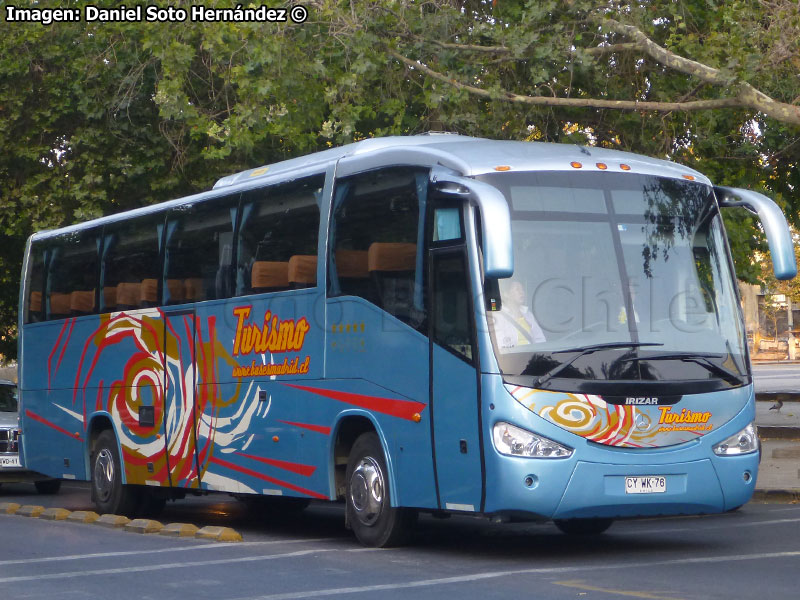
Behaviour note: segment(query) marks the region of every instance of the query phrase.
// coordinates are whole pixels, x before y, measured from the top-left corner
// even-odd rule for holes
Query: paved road
[[[3,598],[78,598],[161,599],[171,596],[233,600],[320,598],[440,599],[457,597],[462,600],[521,597],[560,600],[580,598],[644,598],[655,600],[736,598],[755,594],[769,599],[797,599],[797,574],[800,569],[800,505],[750,504],[735,512],[722,515],[617,522],[607,534],[596,538],[572,538],[561,534],[550,524],[493,524],[484,520],[461,518],[442,520],[423,518],[413,547],[386,550],[362,549],[343,529],[340,507],[316,504],[301,515],[272,519],[249,517],[242,504],[215,497],[190,500],[170,506],[165,516],[236,524],[245,537],[245,544],[226,544],[140,535],[88,525],[0,515],[0,588]],[[85,503],[85,489],[68,483],[61,495],[51,498],[36,496],[31,485],[3,486],[0,500],[65,505]]]
[[[800,393],[800,363],[769,363],[765,364],[757,364],[753,365],[754,382],[756,392],[791,392]]]

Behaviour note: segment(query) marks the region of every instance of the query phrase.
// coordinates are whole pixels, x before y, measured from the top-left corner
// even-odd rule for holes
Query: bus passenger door
[[[433,425],[433,441],[439,504],[442,509],[472,512],[481,512],[484,494],[484,474],[480,420],[477,347],[475,342],[472,298],[466,251],[464,244],[433,249],[430,253],[430,341],[431,379],[430,402]]]
[[[164,406],[164,418],[167,454],[170,482],[173,487],[196,488],[199,484],[196,455],[196,378],[195,357],[196,353],[195,312],[192,308],[164,312]]]

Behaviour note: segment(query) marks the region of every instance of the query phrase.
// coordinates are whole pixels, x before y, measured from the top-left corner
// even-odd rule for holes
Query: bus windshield
[[[701,183],[629,173],[533,172],[492,174],[480,178],[503,191],[511,209],[514,261],[514,276],[491,283],[488,289],[490,331],[501,372],[515,383],[545,389],[601,393],[597,386],[626,381],[671,383],[686,388],[687,382],[694,382],[693,391],[710,391],[748,384],[745,343],[733,273],[721,218],[711,188]]]

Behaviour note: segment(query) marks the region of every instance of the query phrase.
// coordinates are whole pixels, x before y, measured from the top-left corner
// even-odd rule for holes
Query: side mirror
[[[762,194],[749,190],[716,186],[714,190],[720,207],[743,207],[757,214],[765,231],[772,259],[775,277],[780,280],[786,280],[795,277],[797,273],[797,269],[791,233],[787,222],[783,213],[776,203]]]
[[[502,193],[496,188],[486,183],[453,174],[452,171],[441,168],[434,168],[431,173],[431,182],[438,193],[449,197],[467,199],[471,204],[479,209],[481,214],[484,272],[486,278],[501,278],[510,277],[513,273],[513,252],[511,230],[511,220],[508,204]]]

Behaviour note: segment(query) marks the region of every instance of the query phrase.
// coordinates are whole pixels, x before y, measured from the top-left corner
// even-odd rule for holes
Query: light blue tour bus
[[[208,192],[32,236],[27,244],[19,309],[22,445],[26,467],[53,477],[91,481],[92,498],[101,513],[153,514],[170,498],[215,491],[262,497],[266,509],[302,508],[311,500],[345,501],[346,523],[365,546],[387,546],[405,540],[419,512],[476,514],[505,518],[551,519],[566,533],[601,533],[618,517],[711,513],[730,510],[747,502],[753,493],[759,461],[753,384],[736,281],[720,210],[739,205],[760,215],[778,279],[797,273],[790,233],[781,210],[761,193],[714,186],[704,175],[676,163],[595,147],[488,140],[451,135],[425,135],[367,140],[225,177]]]

